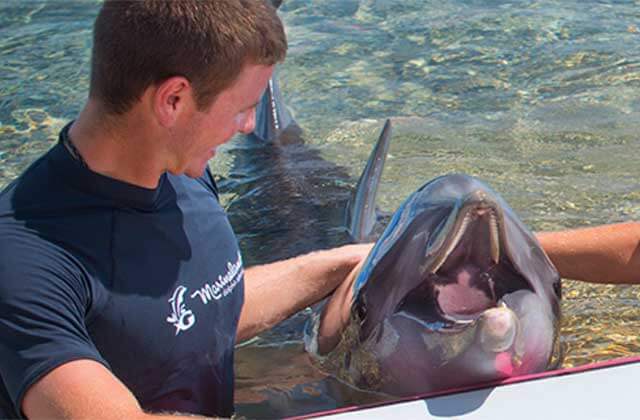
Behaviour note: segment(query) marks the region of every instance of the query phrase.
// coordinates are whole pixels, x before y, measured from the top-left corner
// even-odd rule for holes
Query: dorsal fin
[[[284,103],[275,74],[270,80],[266,89],[256,109],[256,121],[253,135],[261,140],[270,142],[276,139],[278,135],[293,123],[293,118]]]
[[[382,173],[386,159],[389,147],[391,135],[391,121],[387,119],[377,142],[370,156],[359,180],[356,189],[347,206],[347,223],[349,232],[353,240],[357,242],[363,242],[369,239],[375,226],[376,220],[375,201]]]
[[[270,142],[276,139],[281,132],[291,123],[292,119],[290,114],[283,101],[275,71],[269,81],[267,86],[256,109],[256,121],[253,135],[261,140]],[[280,7],[282,0],[271,0],[270,2],[276,10]]]

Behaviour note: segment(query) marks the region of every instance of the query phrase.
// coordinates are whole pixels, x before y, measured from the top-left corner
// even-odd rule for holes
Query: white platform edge
[[[498,420],[507,419],[530,420],[574,419],[589,420],[630,419],[640,418],[640,394],[637,389],[640,378],[640,357],[589,365],[585,367],[548,372],[538,376],[534,375],[520,382],[517,377],[513,382],[467,391],[408,401],[393,402],[378,406],[366,408],[354,408],[332,412],[318,413],[312,417],[334,420],[373,419],[485,419]]]

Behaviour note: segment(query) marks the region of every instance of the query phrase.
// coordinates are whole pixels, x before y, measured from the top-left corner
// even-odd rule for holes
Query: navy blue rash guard
[[[218,201],[216,186],[208,170],[200,179],[165,174],[155,190],[141,188],[94,173],[74,159],[62,143],[58,143],[0,194],[0,385],[0,417],[21,417],[20,407],[25,392],[34,382],[61,364],[78,359],[94,360],[109,368],[134,394],[144,409],[151,411],[172,411],[209,415],[230,416],[233,412],[233,352],[239,315],[244,297],[243,268],[237,241],[226,216]]]

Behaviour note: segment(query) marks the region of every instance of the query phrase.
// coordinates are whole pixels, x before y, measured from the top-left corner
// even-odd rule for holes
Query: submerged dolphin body
[[[332,297],[309,325],[306,340],[307,350],[317,357],[322,368],[358,388],[403,396],[439,390],[544,370],[560,360],[558,335],[560,287],[559,275],[533,235],[501,197],[482,182],[469,176],[457,174],[439,177],[425,184],[402,204],[364,262]]]

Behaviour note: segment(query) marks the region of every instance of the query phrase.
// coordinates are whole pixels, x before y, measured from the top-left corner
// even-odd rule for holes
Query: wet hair
[[[160,83],[173,76],[182,76],[189,80],[194,89],[196,103],[199,109],[205,109],[212,103],[217,95],[231,85],[237,77],[245,64],[264,65],[274,65],[284,59],[287,47],[283,25],[270,2],[261,0],[105,0],[95,22],[93,43],[89,97],[100,101],[108,114],[124,114],[143,94],[148,87]]]

